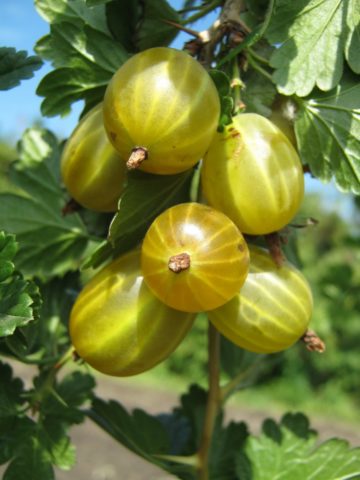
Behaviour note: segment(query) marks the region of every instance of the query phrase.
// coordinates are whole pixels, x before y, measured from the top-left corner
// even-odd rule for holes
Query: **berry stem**
[[[233,91],[234,109],[232,114],[236,115],[243,109],[244,105],[241,100],[241,90],[244,86],[244,85],[240,77],[240,71],[237,57],[236,56],[233,62],[233,75],[231,83],[231,87]]]
[[[208,397],[207,401],[205,417],[200,445],[198,452],[198,480],[209,480],[209,455],[215,423],[221,403],[220,378],[220,334],[209,321],[208,336],[208,363],[209,385]]]

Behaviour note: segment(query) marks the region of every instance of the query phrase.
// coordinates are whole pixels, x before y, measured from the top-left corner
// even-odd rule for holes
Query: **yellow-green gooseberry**
[[[254,246],[249,246],[250,256],[250,271],[243,286],[231,300],[219,308],[208,312],[209,319],[220,333],[237,345],[247,350],[258,353],[272,353],[281,351],[290,347],[306,332],[312,314],[313,302],[311,290],[307,281],[301,272],[288,262],[279,267],[266,250]]]
[[[290,222],[299,209],[304,193],[304,183],[302,166],[298,154],[289,140],[280,129],[267,119],[257,114],[247,113],[234,116],[231,124],[227,125],[222,132],[216,134],[203,161],[202,172],[202,188],[206,199],[209,204],[225,213],[239,228],[244,233],[253,235],[266,234],[280,230]]]
[[[143,241],[141,263],[144,279],[151,290],[165,304],[182,311],[195,312],[213,309],[223,304],[235,295],[244,282],[248,272],[249,257],[247,245],[242,235],[232,221],[222,213],[210,207],[197,203],[183,203],[170,208],[157,217],[148,230]]]
[[[91,366],[102,373],[115,376],[128,376],[138,374],[150,369],[167,358],[172,353],[188,332],[194,322],[194,315],[177,311],[163,304],[152,293],[144,282],[140,269],[140,250],[135,250],[113,261],[94,276],[80,293],[72,309],[69,326],[72,343],[78,355]]]
[[[136,54],[124,63],[114,75],[107,88],[104,99],[104,122],[106,130],[113,145],[119,151],[122,158],[126,159],[129,168],[138,168],[147,172],[158,174],[174,174],[189,169],[201,159],[207,149],[216,130],[220,112],[220,103],[216,87],[206,70],[193,58],[185,52],[165,47],[155,47]]]
[[[63,181],[72,198],[82,206],[92,210],[103,212],[117,211],[118,200],[124,188],[127,170],[118,153],[108,140],[103,124],[103,109],[101,103],[85,114],[65,145],[61,159],[61,173]]]

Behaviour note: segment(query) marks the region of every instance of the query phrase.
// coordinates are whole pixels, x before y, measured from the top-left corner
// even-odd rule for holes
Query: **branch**
[[[199,480],[209,480],[209,456],[213,432],[218,411],[221,404],[220,377],[220,334],[209,321],[209,329],[208,333],[209,343],[208,347],[209,355],[208,359],[209,365],[209,390],[203,429],[201,441],[198,453],[199,466],[198,467],[198,476]]]

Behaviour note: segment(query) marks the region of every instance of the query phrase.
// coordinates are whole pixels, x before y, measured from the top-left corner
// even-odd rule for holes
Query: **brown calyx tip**
[[[301,339],[304,342],[307,349],[308,350],[312,352],[316,352],[321,353],[325,352],[326,348],[325,342],[313,331],[311,330],[307,330]]]
[[[175,273],[179,273],[182,271],[187,270],[190,266],[190,256],[189,254],[184,252],[170,257],[168,264],[168,269]]]
[[[132,149],[132,152],[126,164],[128,169],[131,170],[139,168],[142,162],[148,158],[148,151],[145,147],[141,147],[139,146]]]
[[[62,209],[61,212],[61,213],[63,217],[69,214],[75,213],[82,209],[81,205],[72,198],[71,198]]]

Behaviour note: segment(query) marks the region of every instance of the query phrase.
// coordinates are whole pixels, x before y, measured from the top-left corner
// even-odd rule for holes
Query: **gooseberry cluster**
[[[280,267],[267,251],[246,242],[243,235],[262,235],[277,231],[287,225],[299,208],[304,192],[302,167],[297,152],[287,137],[271,121],[257,114],[243,113],[236,115],[221,132],[217,131],[220,103],[216,88],[206,70],[191,56],[181,51],[161,47],[150,49],[133,56],[116,72],[107,88],[103,102],[84,117],[68,141],[62,157],[62,176],[68,191],[79,204],[97,211],[114,211],[125,184],[128,168],[161,175],[175,174],[191,168],[201,160],[201,182],[204,201],[179,204],[166,210],[156,218],[148,230],[141,246],[113,261],[94,276],[81,292],[72,310],[70,321],[70,334],[77,354],[99,371],[110,375],[125,376],[143,372],[166,358],[179,344],[191,327],[197,313],[206,310],[209,319],[222,334],[238,345],[253,352],[270,353],[288,348],[306,332],[312,309],[312,296],[308,283],[300,272],[286,261]]]

